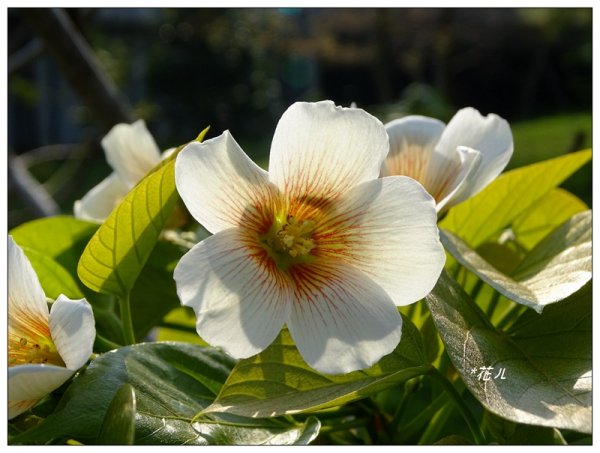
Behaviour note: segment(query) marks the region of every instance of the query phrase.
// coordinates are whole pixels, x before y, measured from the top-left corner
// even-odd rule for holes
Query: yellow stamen
[[[314,241],[311,236],[313,229],[314,231],[315,223],[311,220],[307,220],[300,223],[292,216],[288,216],[286,222],[276,234],[279,244],[281,250],[287,252],[290,256],[295,257],[299,255],[304,256],[308,254],[315,246]]]
[[[302,221],[296,220],[293,216],[287,215],[284,220],[281,218],[276,218],[270,230],[260,238],[262,243],[269,254],[276,262],[280,268],[285,269],[294,264],[310,261],[312,257],[311,252],[316,246],[315,242],[312,236],[315,228],[315,222],[309,219]]]
[[[8,350],[9,366],[29,364],[52,364],[60,366],[65,366],[54,344],[49,340],[35,340],[29,341],[25,338],[19,338],[17,339],[9,338],[8,345]]]
[[[51,364],[65,367],[65,365],[50,335],[49,327],[45,321],[40,319],[34,318],[19,310],[13,310],[9,315],[8,350],[8,366],[12,366],[30,364]]]

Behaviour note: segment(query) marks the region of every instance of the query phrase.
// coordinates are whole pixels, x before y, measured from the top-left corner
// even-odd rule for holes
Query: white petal
[[[361,109],[352,109],[337,107],[329,100],[315,103],[296,103],[289,107],[279,121],[272,142],[269,166],[269,177],[292,204],[297,200],[317,204],[330,200],[346,190],[364,181],[377,178],[383,161],[389,150],[389,141],[383,124],[378,120]]]
[[[9,330],[10,328],[10,316],[18,316],[20,312],[24,314],[29,318],[38,320],[43,323],[48,324],[49,314],[45,294],[37,276],[29,261],[22,250],[9,234],[8,239],[8,298]]]
[[[221,136],[200,143],[194,142],[189,144],[178,154],[175,165],[175,177],[177,189],[187,208],[196,220],[212,233],[243,224],[256,229],[268,228],[274,217],[272,213],[274,187],[269,183],[267,173],[255,164],[242,150],[226,130]]]
[[[102,222],[107,218],[112,211],[129,191],[128,186],[122,182],[116,173],[113,173],[89,191],[81,200],[77,200],[74,205],[74,216],[81,219]]]
[[[206,239],[192,248],[179,262],[174,273],[178,294],[182,304],[193,308],[197,317],[197,329],[200,336],[209,343],[222,348],[233,357],[244,358],[256,354],[268,346],[278,334],[289,315],[291,295],[286,278],[275,266],[264,250],[256,244],[256,239],[247,238],[240,229],[228,229],[220,232]]]
[[[408,176],[422,183],[432,153],[445,127],[444,123],[436,119],[415,115],[397,119],[385,125],[390,141],[390,151],[382,167],[382,176],[401,175]]]
[[[92,309],[88,302],[84,299],[78,300],[72,300],[61,294],[53,304],[50,313],[50,329],[52,337],[57,349],[67,368],[72,370],[76,370],[83,366],[91,355],[96,332]]]
[[[31,400],[10,401],[8,404],[8,420],[12,419],[24,412],[36,404],[40,399],[35,399]]]
[[[442,135],[438,144],[438,150],[455,150],[459,145],[471,148],[481,152],[481,162],[477,171],[471,178],[469,184],[457,197],[456,202],[460,202],[478,193],[502,171],[512,156],[513,148],[513,142],[511,130],[506,120],[494,114],[490,114],[484,117],[474,108],[464,108],[457,112],[448,124]]]
[[[145,176],[161,160],[160,151],[153,138],[147,129],[144,120],[139,120],[130,125],[122,123],[115,125],[103,139],[101,143],[104,149],[106,156],[108,162],[121,179],[131,188]]]
[[[456,150],[458,157],[458,171],[451,177],[451,181],[446,190],[442,192],[436,207],[438,213],[442,212],[459,202],[459,195],[468,187],[472,177],[477,171],[481,162],[481,153],[468,147],[459,146]],[[437,170],[441,171],[445,170],[438,167],[439,169],[430,171],[433,175]]]
[[[41,398],[56,389],[70,378],[75,372],[65,368],[52,365],[36,365],[21,365],[8,368],[8,399],[9,403],[15,401],[32,400]]]
[[[378,361],[383,356],[392,352],[400,341],[402,320],[393,302],[382,288],[366,276],[347,264],[320,261],[303,269],[294,268],[291,272],[296,273],[298,285],[288,327],[297,347],[307,363],[320,372],[331,374],[345,373],[369,367]]]
[[[435,285],[445,262],[445,252],[440,242],[434,201],[418,182],[403,176],[390,176],[361,184],[344,195],[335,208],[318,228],[319,234],[316,238],[318,254],[333,260],[343,260],[360,270],[384,289],[396,305],[406,305],[417,301],[427,295]]]

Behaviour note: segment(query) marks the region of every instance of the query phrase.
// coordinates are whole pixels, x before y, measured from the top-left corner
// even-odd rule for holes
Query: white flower
[[[436,119],[420,116],[409,116],[392,121],[385,126],[390,138],[390,152],[382,167],[382,176],[397,175],[405,175],[417,180],[436,200],[438,213],[475,195],[500,174],[512,156],[513,148],[512,134],[508,122],[493,113],[484,117],[476,110],[470,107],[459,110],[447,125]]]
[[[152,136],[147,129],[144,120],[139,120],[130,125],[122,123],[115,125],[101,141],[109,165],[113,168],[114,172],[93,188],[80,200],[76,201],[74,205],[74,215],[78,218],[101,222],[105,220],[111,212],[134,186],[154,167],[161,161],[161,153]],[[169,149],[163,154],[162,158],[166,157],[173,149]]]
[[[8,418],[12,419],[31,407],[44,396],[57,388],[69,379],[77,370],[85,364],[91,354],[95,335],[95,329],[92,309],[85,299],[71,300],[61,294],[53,304],[49,312],[44,292],[34,271],[20,247],[8,236]]]
[[[316,103],[295,103],[284,114],[275,130],[267,173],[251,161],[228,132],[207,142],[188,144],[177,157],[175,171],[177,189],[191,214],[214,235],[193,247],[179,262],[174,273],[178,294],[183,305],[193,307],[197,316],[197,331],[202,338],[238,358],[250,357],[266,348],[286,324],[300,352],[308,364],[324,373],[343,373],[368,367],[393,350],[400,340],[402,322],[396,306],[413,303],[428,294],[438,279],[445,260],[444,250],[439,242],[434,201],[417,182],[405,177],[378,178],[380,167],[388,151],[388,139],[382,123],[362,110],[336,107],[330,100]]]

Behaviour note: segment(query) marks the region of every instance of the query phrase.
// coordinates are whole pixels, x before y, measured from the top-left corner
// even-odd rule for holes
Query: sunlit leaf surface
[[[204,413],[217,412],[256,417],[267,417],[335,406],[359,399],[420,374],[428,369],[420,333],[409,320],[403,317],[403,328],[401,342],[394,352],[386,356],[371,368],[342,375],[324,375],[317,372],[305,363],[295,346],[287,330],[284,330],[271,346],[256,356],[240,361],[236,366],[215,401]]]
[[[555,188],[537,202],[526,212],[512,222],[511,229],[519,245],[528,250],[532,249],[536,244],[564,222],[576,214],[584,211],[589,208],[584,202],[574,195],[560,188]]]
[[[560,301],[576,291],[591,279],[592,263],[592,214],[589,210],[575,215],[540,242],[524,258],[512,272],[510,276],[503,273],[490,264],[458,237],[448,232],[441,231],[440,235],[442,242],[449,253],[463,265],[508,298],[541,312],[546,305]]]
[[[476,307],[459,285],[444,273],[432,292],[426,299],[447,351],[455,367],[471,392],[488,410],[502,417],[518,423],[552,427],[590,433],[592,428],[591,407],[592,366],[591,361],[592,344],[591,285],[587,285],[568,299],[548,307],[541,316],[531,310],[523,316],[506,332],[497,331]],[[486,380],[485,369],[491,372]]]

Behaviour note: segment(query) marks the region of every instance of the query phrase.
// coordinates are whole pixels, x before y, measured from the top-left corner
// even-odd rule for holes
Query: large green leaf
[[[560,301],[576,291],[591,279],[592,255],[592,233],[591,228],[592,214],[589,210],[574,216],[537,244],[512,271],[510,276],[503,273],[490,264],[458,237],[448,232],[440,231],[440,238],[447,251],[464,266],[508,298],[514,301],[527,306],[541,313],[546,305]]]
[[[15,241],[24,251],[33,266],[48,297],[55,298],[61,293],[71,298],[79,298],[84,297],[84,287],[80,282],[74,270],[80,255],[86,244],[97,229],[97,224],[84,221],[67,216],[57,216],[39,219],[25,223],[13,229],[10,233]]]
[[[118,206],[114,209],[89,242],[79,261],[78,272],[80,279],[90,288],[98,292],[123,297],[129,293],[152,251],[169,217],[179,198],[175,184],[174,169],[176,154],[184,147],[179,147],[167,160],[162,162],[138,183],[124,198]],[[196,140],[201,141],[208,130],[207,127]]]
[[[533,206],[512,222],[511,229],[519,245],[527,250],[531,249],[540,241],[560,225],[577,213],[585,211],[589,208],[584,202],[574,195],[560,188],[555,188],[542,198]]]
[[[65,393],[56,411],[35,427],[13,439],[13,443],[39,443],[54,439],[70,438],[86,444],[103,443],[102,429],[106,416],[120,389],[127,384],[132,387],[136,394],[135,444],[180,444],[241,443],[246,444],[270,442],[292,443],[312,441],[318,432],[318,422],[311,420],[304,424],[269,420],[262,422],[240,418],[233,420],[208,419],[200,423],[192,422],[194,415],[211,403],[234,365],[234,360],[215,349],[175,342],[169,343],[147,343],[124,347],[101,355],[76,377]]]
[[[523,167],[504,173],[476,196],[452,208],[440,223],[441,227],[456,234],[473,247],[477,247],[509,225],[516,219],[533,206],[552,189],[556,187],[583,165],[591,159],[591,150],[585,150]]]
[[[84,297],[78,283],[68,271],[56,261],[50,257],[34,249],[19,244],[30,262],[38,278],[46,296],[51,299],[57,299],[59,295],[63,294],[72,299],[80,299]]]
[[[591,326],[591,284],[587,285],[568,299],[548,307],[541,316],[531,310],[520,318],[508,332],[503,333],[494,328],[458,284],[444,272],[432,293],[426,298],[450,359],[473,395],[490,411],[502,417],[520,423],[566,429],[582,432],[591,432]],[[492,377],[486,380],[482,373],[484,367],[492,367]],[[502,368],[506,379],[501,379]]]
[[[251,358],[240,361],[230,375],[214,403],[200,415],[214,412],[256,417],[269,417],[325,408],[339,405],[362,398],[427,371],[430,367],[426,361],[421,338],[419,332],[409,320],[403,317],[403,327],[402,338],[399,345],[394,352],[381,359],[379,363],[366,370],[336,376],[320,374],[305,363],[294,344],[287,330],[283,330],[274,343],[261,353]]]
[[[73,263],[77,263],[86,244],[98,228],[98,224],[66,216],[47,217],[25,223],[13,229],[9,233],[20,246],[29,248],[52,258],[68,270],[72,269]]]

